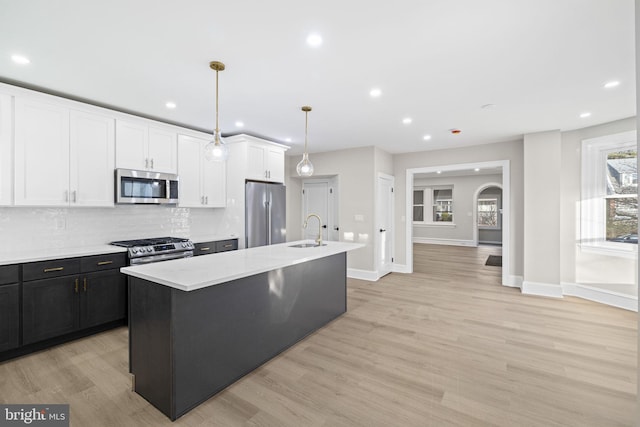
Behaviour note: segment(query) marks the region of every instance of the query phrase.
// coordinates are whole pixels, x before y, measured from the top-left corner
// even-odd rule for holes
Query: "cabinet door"
[[[284,182],[285,156],[284,151],[280,149],[276,148],[267,148],[267,180],[275,182]]]
[[[139,170],[146,170],[149,166],[149,160],[147,155],[148,139],[148,127],[140,123],[135,123],[118,120],[116,122],[116,167],[121,168]]]
[[[177,173],[177,133],[157,128],[150,127],[149,130],[149,146],[148,151],[149,165],[149,169],[160,172],[171,173]]]
[[[5,94],[0,94],[0,205],[10,205],[13,201],[13,143],[13,119],[12,96]]]
[[[19,284],[12,284],[10,285],[4,285],[0,286],[0,352],[15,348],[19,346]]]
[[[23,344],[29,344],[75,331],[78,327],[78,302],[79,280],[78,276],[66,276],[57,278],[39,280],[23,283]]]
[[[116,269],[103,271],[85,274],[81,279],[80,320],[80,328],[86,328],[118,320],[124,319],[126,314],[126,276]]]
[[[203,194],[201,190],[201,176],[200,169],[203,146],[204,141],[196,138],[180,135],[178,144],[179,151],[178,164],[179,186],[179,207],[204,207],[203,198]]]
[[[69,110],[56,105],[17,97],[15,101],[15,204],[23,206],[67,206],[69,198]]]
[[[251,179],[262,180],[266,180],[267,176],[266,166],[265,151],[264,147],[259,145],[249,144],[247,147],[247,159],[246,163],[247,167],[247,178]]]
[[[115,123],[113,119],[105,116],[76,111],[71,111],[70,116],[70,198],[71,206],[114,206],[115,134]]]
[[[202,188],[206,207],[226,207],[226,162],[220,162],[208,161],[204,158],[202,161]]]

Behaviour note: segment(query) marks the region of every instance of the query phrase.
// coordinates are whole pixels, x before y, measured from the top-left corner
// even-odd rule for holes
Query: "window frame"
[[[413,210],[412,213],[412,224],[418,226],[454,227],[455,227],[455,216],[454,189],[454,185],[436,185],[432,186],[414,186],[412,195],[417,191],[423,191],[423,221],[417,221],[413,220]],[[443,199],[438,201],[450,201],[452,221],[434,221],[436,202],[434,192],[437,190],[451,190],[451,199]],[[412,204],[413,208],[421,204]]]
[[[635,130],[621,133],[583,140],[582,145],[581,207],[579,247],[585,251],[628,258],[636,258],[638,249],[636,244],[606,241],[606,214],[604,200],[608,198],[606,189],[607,169],[607,158],[609,153],[616,151],[621,151],[629,149],[637,150],[637,134]]]

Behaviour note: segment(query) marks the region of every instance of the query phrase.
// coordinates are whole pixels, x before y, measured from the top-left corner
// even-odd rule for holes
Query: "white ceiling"
[[[300,153],[304,137],[304,104],[314,106],[309,118],[309,152],[375,145],[391,153],[416,151],[515,140],[523,134],[554,129],[571,130],[635,115],[634,0],[405,0],[386,2],[325,0],[318,2],[299,1],[125,0],[96,1],[76,0],[0,0],[0,80],[23,83],[148,116],[211,132],[214,126],[214,72],[207,67],[210,60],[223,61],[228,68],[220,74],[220,117],[223,134],[245,132],[282,142],[291,137],[292,153]],[[320,48],[310,48],[305,41],[308,33],[319,32],[324,42]],[[13,54],[27,55],[32,63],[20,67],[10,60]],[[382,95],[374,100],[368,93],[373,86],[382,89]],[[618,88],[603,89],[604,82],[620,80]],[[164,107],[168,100],[178,104],[173,111]],[[404,116],[414,119],[410,126],[402,123]],[[461,128],[462,134],[450,135],[451,128]],[[592,112],[588,119],[578,117],[582,112]],[[484,104],[496,104],[492,109],[481,109]],[[234,126],[237,120],[244,122],[244,128]],[[432,135],[431,141],[423,141],[424,134]]]

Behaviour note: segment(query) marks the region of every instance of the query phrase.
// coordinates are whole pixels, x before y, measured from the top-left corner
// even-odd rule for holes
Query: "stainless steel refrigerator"
[[[284,243],[286,240],[285,191],[286,187],[282,184],[247,181],[245,185],[245,242],[247,248],[268,245],[278,243]]]

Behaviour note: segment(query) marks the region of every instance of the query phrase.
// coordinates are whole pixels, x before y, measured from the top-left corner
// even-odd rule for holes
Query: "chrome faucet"
[[[303,225],[303,228],[307,228],[309,218],[314,217],[318,219],[319,228],[318,229],[318,235],[315,241],[318,246],[322,246],[322,223],[321,219],[317,214],[311,213],[306,218]]]

